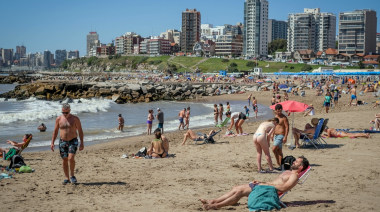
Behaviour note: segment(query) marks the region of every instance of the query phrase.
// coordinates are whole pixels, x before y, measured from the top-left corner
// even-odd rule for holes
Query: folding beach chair
[[[308,177],[310,173],[311,169],[311,166],[309,166],[309,167],[299,174],[299,178],[298,183],[300,185],[302,185]],[[286,208],[288,207],[280,200],[289,192],[284,192],[286,193],[279,193],[279,200],[280,204]]]
[[[230,119],[230,118],[227,117],[222,123],[215,126],[215,127],[219,128],[220,132],[221,131],[223,127],[227,124]],[[219,138],[220,140],[220,136],[219,134]]]
[[[25,144],[19,149],[18,155],[22,156],[21,155],[21,154],[23,151],[24,150],[28,147],[29,144],[32,139],[32,134],[27,140]]]
[[[327,146],[327,142],[322,138],[322,134],[326,128],[326,127],[328,123],[329,119],[324,119],[323,124],[318,137],[317,139],[318,143],[319,144],[323,146],[325,145],[321,142],[323,141]]]
[[[302,139],[303,145],[310,145],[310,144],[314,146],[314,147],[318,149],[319,148],[315,145],[319,144],[318,138],[319,139],[323,123],[324,123],[324,119],[320,119],[318,123],[317,127],[313,136],[313,138],[309,138],[308,136],[313,134],[309,134],[301,133],[301,135],[304,135],[304,138]]]
[[[205,135],[207,134],[202,134],[201,132],[197,132],[197,133],[199,136],[203,136],[203,140],[204,142],[203,144],[215,143],[214,139],[212,138],[222,130],[218,130],[220,131],[217,131],[209,136]],[[196,139],[194,143],[194,145],[196,144],[198,140]]]

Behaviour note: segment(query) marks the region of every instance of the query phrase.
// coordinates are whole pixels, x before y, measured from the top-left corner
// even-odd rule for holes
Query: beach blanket
[[[250,194],[248,198],[248,205],[249,211],[261,211],[261,210],[265,211],[269,211],[275,209],[281,209],[279,199],[276,188],[272,186],[265,186],[257,185],[259,186],[255,186],[253,190]]]

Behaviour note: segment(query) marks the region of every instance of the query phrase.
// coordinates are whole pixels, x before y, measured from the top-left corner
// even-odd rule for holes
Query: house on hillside
[[[298,50],[294,52],[294,59],[297,61],[302,61],[309,62],[314,59],[316,58],[316,54],[312,51],[314,50]]]
[[[363,58],[363,61],[364,59],[363,63],[366,67],[367,66],[371,65],[375,67],[379,65],[379,62],[377,61],[380,61],[380,55],[368,55]]]

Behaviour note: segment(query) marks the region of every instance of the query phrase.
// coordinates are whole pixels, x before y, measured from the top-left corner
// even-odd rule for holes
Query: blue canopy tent
[[[288,88],[288,86],[284,84],[282,84],[278,86],[280,89],[284,89]]]

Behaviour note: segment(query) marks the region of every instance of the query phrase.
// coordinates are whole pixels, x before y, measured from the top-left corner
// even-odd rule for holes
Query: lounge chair
[[[300,185],[302,185],[308,177],[310,173],[311,169],[311,166],[309,166],[309,167],[299,174],[299,178],[298,183]],[[288,207],[280,200],[289,192],[284,192],[286,193],[279,193],[279,200],[280,204],[286,208]]]
[[[203,136],[204,140],[203,138],[204,143],[203,144],[215,143],[214,139],[212,138],[222,130],[218,130],[220,131],[217,131],[209,136],[208,136],[205,134],[203,134],[199,132],[197,132],[198,135]],[[198,140],[196,139],[194,143],[194,145],[196,144]]]
[[[223,127],[227,124],[230,119],[230,118],[227,117],[222,123],[215,126],[215,127],[219,128],[220,132],[221,131]],[[219,134],[219,138],[220,140],[220,136]]]
[[[323,141],[327,146],[327,142],[322,138],[322,134],[324,131],[328,123],[329,119],[324,119],[322,127],[320,131],[319,136],[317,139],[318,143],[319,144],[323,146],[325,145],[321,142]]]
[[[21,154],[23,151],[24,150],[28,147],[29,144],[32,139],[33,136],[31,135],[27,140],[25,144],[19,149],[18,155],[22,155]]]
[[[301,135],[304,135],[304,139],[302,139],[303,145],[310,145],[310,144],[314,146],[314,147],[318,149],[317,144],[320,144],[318,140],[320,136],[323,123],[324,123],[324,119],[320,119],[317,126],[314,134],[309,134],[301,133]],[[313,138],[309,138],[310,135],[313,135]]]

